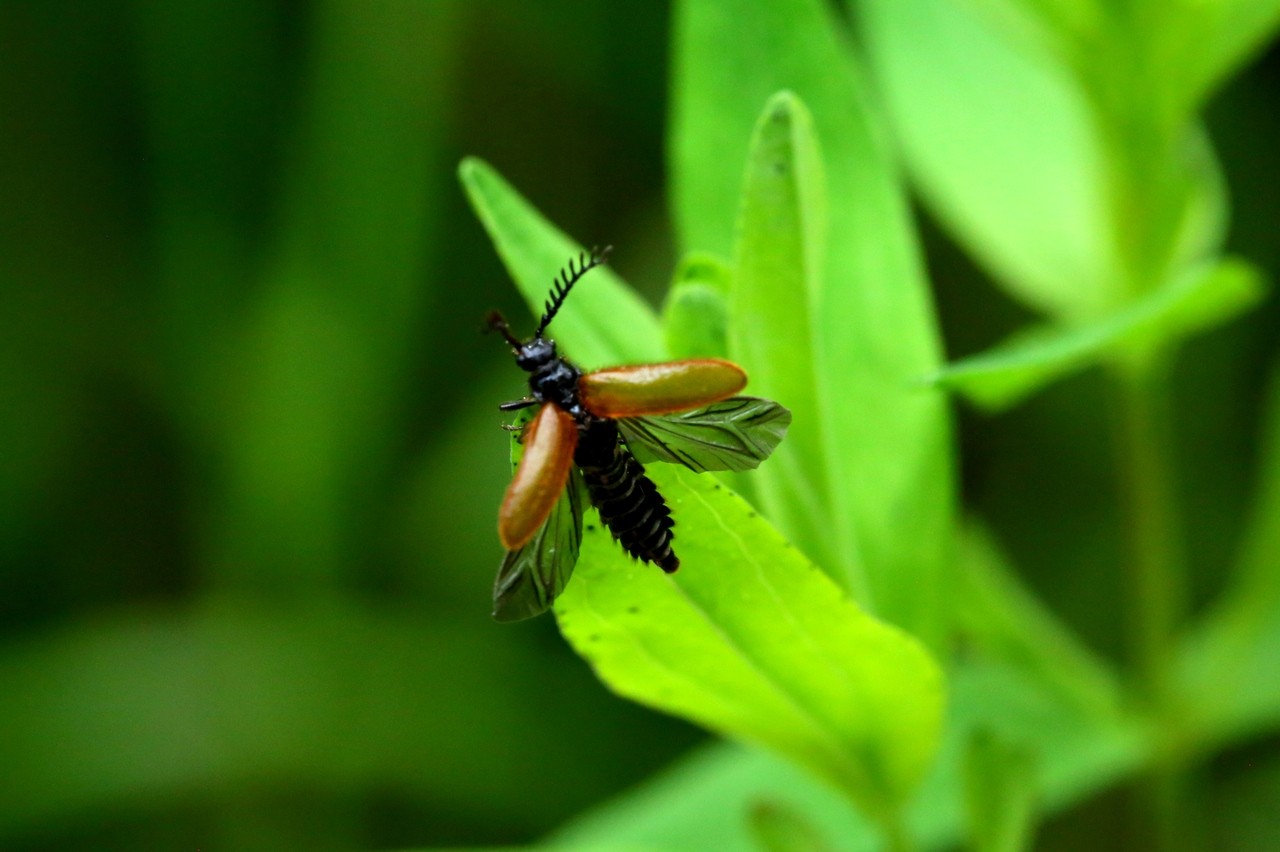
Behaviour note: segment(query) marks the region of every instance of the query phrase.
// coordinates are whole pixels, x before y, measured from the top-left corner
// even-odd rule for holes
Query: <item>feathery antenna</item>
[[[573,258],[569,260],[567,275],[565,268],[561,268],[559,278],[554,281],[551,294],[544,307],[545,311],[534,336],[540,337],[561,307],[574,284],[593,268],[604,263],[612,249],[612,246],[606,246],[602,249],[592,248],[590,253],[581,253],[577,259],[577,269]]]

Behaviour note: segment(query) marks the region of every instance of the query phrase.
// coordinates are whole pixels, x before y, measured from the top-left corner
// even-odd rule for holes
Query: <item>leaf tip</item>
[[[469,155],[463,158],[459,163],[457,171],[459,180],[464,187],[470,192],[478,190],[483,182],[493,177],[495,173],[492,167],[484,160],[478,157]]]
[[[797,95],[792,90],[782,89],[770,96],[766,103],[766,113],[775,120],[789,119],[796,110],[799,100]]]

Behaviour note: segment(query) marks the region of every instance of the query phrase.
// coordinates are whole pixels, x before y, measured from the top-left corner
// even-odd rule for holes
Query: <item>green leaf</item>
[[[663,321],[669,357],[677,359],[715,357],[724,358],[728,356],[727,335],[728,312],[727,297],[731,284],[732,272],[724,260],[710,253],[694,252],[685,256],[678,267],[664,307]]]
[[[1010,36],[1020,40],[1038,40],[1065,57],[1070,55],[1073,43],[1078,44],[1101,27],[1105,10],[1092,0],[971,0],[969,6],[989,19],[997,26],[1010,30]]]
[[[460,164],[459,175],[471,203],[535,318],[542,314],[544,302],[560,269],[583,249],[544,218],[488,164],[476,158],[466,158]],[[575,287],[572,296],[557,315],[550,331],[565,353],[587,368],[663,360],[661,331],[654,311],[606,265],[593,270]]]
[[[1280,0],[1210,0],[1206,2],[1150,2],[1142,12],[1139,26],[1123,26],[1125,12],[1112,9],[1106,3],[1092,0],[966,0],[969,5],[1017,38],[1038,40],[1053,48],[1063,61],[1101,79],[1131,70],[1121,63],[1100,66],[1096,59],[1105,42],[1125,42],[1130,54],[1159,71],[1155,93],[1167,118],[1174,122],[1185,121],[1243,63],[1264,46],[1280,24]]]
[[[1160,65],[1172,79],[1174,108],[1186,114],[1196,109],[1242,64],[1262,49],[1280,25],[1280,0],[1215,0],[1211,2],[1190,2],[1170,3],[1168,13],[1170,20],[1161,33]]]
[[[768,516],[838,582],[850,586],[861,601],[869,597],[865,582],[842,560],[834,545],[824,426],[828,423],[820,405],[810,311],[810,294],[819,289],[826,224],[825,184],[811,120],[805,108],[792,93],[783,92],[770,99],[753,133],[742,200],[735,260],[735,279],[729,302],[729,344],[732,357],[750,368],[750,392],[778,401],[790,409],[794,420],[786,442],[755,478],[755,489]]]
[[[892,3],[860,2],[859,9],[869,53],[888,110],[914,178],[935,213],[1017,298],[1052,315],[1073,318],[1097,316],[1117,298],[1111,288],[1120,267],[1105,226],[1109,222],[1104,153],[1091,127],[1088,106],[1063,67],[1050,56],[1036,55],[1034,43],[1012,44],[974,12],[947,0],[901,0]]]
[[[741,499],[714,480],[673,466],[653,465],[649,472],[672,506],[679,532],[675,544],[683,565],[673,576],[629,559],[597,524],[589,522],[576,575],[554,607],[563,633],[607,685],[625,697],[690,720],[724,735],[761,744],[799,763],[845,792],[874,818],[887,821],[908,796],[928,766],[940,734],[943,697],[942,675],[928,653],[911,637],[862,613],[834,583],[787,543]]]
[[[977,730],[970,738],[964,761],[965,800],[968,811],[970,846],[975,852],[1015,852],[1029,848],[1036,817],[1036,797],[1034,755],[1028,748],[1011,743],[988,731]]]
[[[933,383],[960,393],[979,406],[993,411],[1008,408],[1055,380],[1122,351],[1170,347],[1195,334],[1232,319],[1260,302],[1267,290],[1260,270],[1243,260],[1230,259],[1190,271],[1162,289],[1146,295],[1124,309],[1102,319],[1068,328],[1038,327],[1024,331],[984,353],[952,363],[929,378]]]
[[[1223,236],[1225,206],[1218,166],[1200,128],[1191,119],[1169,122],[1158,102],[1160,91],[1133,97],[1123,108],[1106,99],[1145,83],[1130,73],[1132,56],[1143,47],[1124,40],[1131,30],[1097,35],[1095,16],[1051,13],[1055,27],[1085,27],[1089,32],[1073,34],[1080,56],[1065,55],[1056,38],[1027,37],[1028,27],[1004,26],[962,0],[905,0],[887,3],[860,2],[866,39],[891,117],[914,178],[934,212],[1010,293],[1034,308],[1071,323],[1102,316],[1137,293],[1150,289],[1183,264],[1198,262],[1216,252]],[[1127,61],[1104,62],[1113,53]]]
[[[735,743],[718,742],[694,750],[674,764],[623,795],[576,817],[545,841],[545,848],[590,850],[616,845],[632,849],[706,849],[709,838],[715,838],[716,852],[760,852],[758,839],[742,816],[763,797],[802,816],[825,837],[839,838],[841,850],[880,850],[883,845],[873,824],[850,807],[846,798],[793,763],[765,751]]]
[[[884,145],[884,138],[869,109],[865,82],[827,5],[817,0],[681,0],[676,6],[671,149],[674,212],[680,244],[728,254],[735,243],[743,165],[763,103],[782,89],[792,91],[811,111],[815,146],[822,151],[827,197],[832,200],[819,267],[804,270],[815,290],[808,293],[811,340],[811,354],[826,432],[822,449],[829,492],[818,496],[835,522],[830,532],[841,566],[863,578],[860,602],[870,610],[931,640],[940,634],[941,578],[949,532],[952,494],[949,426],[944,399],[920,387],[919,378],[937,368],[940,360],[936,330],[907,208]],[[753,379],[771,366],[741,359]]]
[[[1044,814],[1058,812],[1099,792],[1140,767],[1151,753],[1148,731],[1127,720],[1093,716],[1061,700],[1026,671],[981,659],[970,659],[952,672],[954,687],[943,746],[928,778],[911,804],[907,821],[911,838],[923,848],[954,846],[965,837],[964,758],[974,731],[986,730],[1035,753],[1035,782]],[[731,743],[700,750],[623,796],[577,818],[549,840],[550,848],[594,849],[600,844],[629,844],[643,848],[704,849],[708,836],[716,839],[716,849],[737,852],[759,849],[741,821],[742,811],[763,796],[789,805],[826,837],[839,838],[841,849],[874,851],[885,848],[875,826],[854,813],[837,794],[777,757]]]

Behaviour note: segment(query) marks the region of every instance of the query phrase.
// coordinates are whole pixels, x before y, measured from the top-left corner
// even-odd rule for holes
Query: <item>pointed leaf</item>
[[[648,470],[671,504],[679,531],[675,544],[683,565],[673,576],[628,559],[596,524],[589,521],[577,574],[555,606],[562,632],[606,684],[626,697],[695,722],[727,736],[759,743],[801,764],[845,792],[876,818],[884,819],[905,801],[927,767],[941,731],[942,676],[929,654],[909,636],[862,613],[839,588],[779,536],[750,506],[710,477],[695,475],[674,466],[653,465]]]
[[[809,294],[818,289],[825,235],[825,183],[810,116],[793,94],[784,91],[769,100],[753,134],[743,195],[735,260],[735,280],[730,296],[729,346],[732,356],[751,368],[751,392],[777,401],[792,410],[793,422],[788,441],[755,479],[755,489],[768,516],[838,582],[852,587],[865,600],[866,586],[852,575],[853,567],[843,561],[833,542],[834,520],[830,506],[823,410],[819,401]]]
[[[821,413],[827,426],[823,449],[829,494],[820,495],[835,523],[830,532],[841,564],[864,581],[855,590],[864,606],[932,641],[940,635],[941,578],[949,534],[952,494],[949,425],[944,399],[920,387],[919,377],[937,369],[940,359],[934,319],[904,198],[887,154],[884,135],[870,111],[866,83],[828,5],[818,0],[680,0],[675,7],[676,42],[671,147],[677,232],[683,245],[728,253],[734,241],[742,163],[746,162],[751,130],[765,101],[779,90],[791,90],[811,111],[814,135],[823,157],[829,219],[820,268],[805,271],[818,290],[809,294],[815,384],[825,395]],[[753,378],[761,364],[742,362]],[[790,290],[781,298],[796,299],[801,294]]]
[[[570,258],[577,258],[584,249],[545,219],[488,164],[476,158],[467,158],[460,164],[459,175],[471,203],[535,318],[541,315],[554,279]],[[575,286],[572,296],[558,313],[549,333],[561,344],[564,352],[587,368],[626,363],[643,363],[663,360],[661,331],[654,311],[606,265],[592,270]]]

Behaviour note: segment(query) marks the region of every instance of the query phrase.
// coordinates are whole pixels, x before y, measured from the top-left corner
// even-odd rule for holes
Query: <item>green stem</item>
[[[1171,640],[1183,613],[1185,568],[1180,547],[1168,434],[1167,383],[1163,367],[1146,362],[1121,369],[1117,375],[1118,448],[1123,502],[1126,515],[1132,651],[1134,666],[1141,680],[1145,699],[1155,708],[1163,705],[1170,693]]]
[[[1129,599],[1127,608],[1133,664],[1139,683],[1140,698],[1155,721],[1161,738],[1145,790],[1154,832],[1164,850],[1191,848],[1195,820],[1191,818],[1182,716],[1173,679],[1173,658],[1177,631],[1185,612],[1185,566],[1175,494],[1169,425],[1167,362],[1156,358],[1138,358],[1122,365],[1115,373],[1118,456],[1128,544],[1127,570]]]

